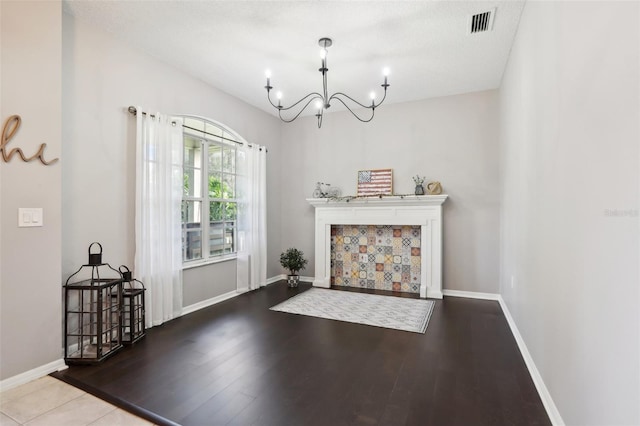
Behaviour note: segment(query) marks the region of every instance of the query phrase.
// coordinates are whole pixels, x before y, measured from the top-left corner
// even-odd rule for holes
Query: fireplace
[[[333,228],[334,245],[338,228],[348,226],[349,242],[355,237],[353,229],[361,234],[365,228],[367,238],[377,230],[383,235],[387,232],[397,232],[402,242],[402,232],[409,232],[413,229],[420,230],[413,235],[414,241],[409,240],[408,244],[414,244],[413,253],[420,256],[401,255],[399,259],[391,252],[392,257],[388,263],[392,265],[400,264],[399,275],[395,274],[394,266],[390,268],[385,266],[384,257],[380,258],[374,255],[383,253],[370,253],[373,241],[365,246],[368,253],[360,253],[362,244],[358,244],[358,251],[352,246],[345,252],[343,239],[342,255],[374,254],[373,263],[382,263],[376,267],[382,271],[376,271],[372,268],[366,269],[366,274],[353,270],[349,278],[349,287],[367,287],[367,283],[384,281],[385,288],[396,289],[407,291],[417,290],[410,285],[411,281],[419,283],[419,293],[422,298],[442,298],[442,206],[448,195],[425,196],[388,196],[380,198],[353,199],[348,201],[324,199],[310,199],[306,200],[315,208],[315,269],[314,286],[330,288],[332,279],[331,245]],[[409,286],[402,286],[407,283],[407,276],[402,276],[403,266],[415,264],[419,261],[419,267],[413,268],[414,276],[409,275]],[[333,273],[335,282],[336,276],[336,263],[334,258]],[[344,262],[341,274],[343,279],[339,285],[344,285]],[[405,267],[403,272],[411,274],[411,270]],[[385,276],[384,272],[392,273]],[[392,282],[386,282],[388,277]],[[394,241],[390,246],[398,243]],[[419,243],[414,239],[419,238]],[[364,261],[364,257],[359,258]]]

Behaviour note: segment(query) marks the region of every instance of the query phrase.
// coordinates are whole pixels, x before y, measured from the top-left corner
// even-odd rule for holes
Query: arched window
[[[234,258],[237,250],[237,194],[236,190],[237,174],[237,149],[239,145],[246,142],[241,136],[222,124],[208,119],[190,116],[182,116],[184,121],[183,128],[184,151],[183,164],[182,241],[183,263],[187,266],[228,258]]]

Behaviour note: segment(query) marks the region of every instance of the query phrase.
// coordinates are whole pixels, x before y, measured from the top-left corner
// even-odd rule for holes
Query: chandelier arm
[[[308,101],[304,106],[294,117],[289,120],[282,117],[281,113],[283,110],[287,110],[291,108],[299,103],[306,98],[311,95],[312,94],[310,94],[306,96],[295,104],[288,108],[280,108],[278,109],[279,117],[284,122],[288,123],[292,122],[297,119],[300,115],[312,101],[318,98],[322,98],[319,94],[315,93],[316,96],[308,100]]]
[[[374,104],[374,108],[376,108],[383,103],[386,98],[387,92],[386,88],[385,88],[383,97],[378,104]]]
[[[341,92],[337,92],[333,94],[332,94],[330,98],[330,100],[335,99],[340,101],[346,106],[345,102],[341,99],[340,100],[339,96],[343,96],[363,108],[372,109],[372,105],[365,105],[361,103],[347,95]]]
[[[358,116],[343,100],[338,97],[333,97],[337,94],[335,94],[331,97],[342,103],[351,113],[352,115],[362,122],[370,122],[374,117],[375,113],[375,109],[370,106],[368,107],[364,107],[371,110],[371,117],[368,119],[363,119]],[[357,101],[353,101],[355,102],[359,104]]]
[[[304,110],[310,101],[317,98],[323,98],[321,94],[314,92],[308,94],[293,104],[288,107],[279,106],[274,104],[271,100],[270,96],[268,91],[268,99],[272,106],[277,109],[280,110],[286,111],[295,107],[306,99],[311,96],[314,96],[305,106],[303,109]]]
[[[363,108],[371,109],[375,109],[376,108],[382,104],[386,98],[387,92],[385,88],[384,95],[381,101],[376,104],[370,105],[365,105],[361,103],[349,96],[344,93],[340,92],[337,92],[332,95],[329,99],[330,100],[335,99],[339,100],[341,99],[337,96],[343,96],[353,102],[357,104]]]

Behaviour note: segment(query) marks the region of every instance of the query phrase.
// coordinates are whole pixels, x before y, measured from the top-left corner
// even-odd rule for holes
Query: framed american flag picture
[[[392,169],[376,169],[374,170],[364,170],[358,171],[357,188],[357,196],[378,195],[393,195],[392,184],[393,181],[392,176]]]

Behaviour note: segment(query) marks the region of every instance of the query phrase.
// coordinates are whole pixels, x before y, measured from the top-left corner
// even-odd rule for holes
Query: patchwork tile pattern
[[[331,284],[349,287],[357,287],[415,293],[419,293],[421,282],[421,226],[369,225],[332,225],[331,230]]]

